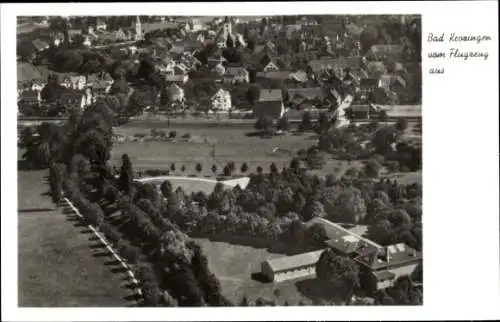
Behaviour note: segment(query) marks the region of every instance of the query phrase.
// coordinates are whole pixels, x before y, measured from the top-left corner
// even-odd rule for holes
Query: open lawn
[[[260,272],[260,263],[265,260],[282,256],[284,255],[269,253],[264,249],[260,249],[248,246],[234,245],[223,242],[216,242],[206,239],[194,238],[202,247],[208,259],[210,269],[218,278],[221,284],[222,291],[225,296],[236,304],[239,304],[242,298],[246,295],[249,301],[254,302],[257,298],[261,297],[268,300],[273,300],[278,304],[282,306],[286,300],[289,305],[296,305],[301,301],[308,304],[312,304],[312,299],[309,292],[303,288],[304,284],[313,285],[315,281],[300,281],[294,280],[278,283],[264,283],[253,279],[252,274]]]
[[[81,225],[72,215],[65,214],[63,209],[55,209],[48,196],[44,194],[48,189],[48,185],[43,183],[44,177],[49,171],[18,171],[18,208],[18,241],[19,257],[18,302],[21,307],[100,307],[134,306],[133,291],[126,285],[130,283],[121,272],[119,267],[101,245],[96,242],[95,237],[86,227]]]
[[[111,159],[112,163],[117,166],[121,166],[121,154],[128,153],[135,169],[170,169],[172,163],[175,163],[176,170],[170,175],[187,175],[212,176],[211,165],[216,164],[218,168],[217,173],[221,173],[224,166],[227,162],[232,161],[236,163],[236,174],[242,174],[239,169],[245,161],[249,167],[248,172],[256,172],[257,167],[261,166],[265,172],[269,172],[270,166],[273,161],[279,169],[289,165],[291,160],[299,150],[308,148],[317,143],[317,136],[313,133],[307,133],[300,135],[289,134],[265,138],[248,134],[254,131],[252,127],[233,128],[219,127],[179,127],[159,128],[155,126],[157,130],[168,132],[173,130],[177,131],[177,142],[134,142],[116,143],[113,148]],[[321,175],[330,174],[342,174],[350,167],[359,166],[359,162],[354,161],[350,164],[346,161],[335,160],[327,157],[326,163],[323,169],[312,171]],[[144,126],[138,127],[127,126],[115,129],[115,133],[127,136],[132,136],[137,133],[148,134],[151,130]],[[186,133],[190,133],[193,142],[184,142],[179,138]],[[202,173],[197,173],[195,169],[197,163],[201,163],[203,168]],[[181,169],[183,164],[187,170],[182,174]],[[210,156],[215,146],[215,158]]]

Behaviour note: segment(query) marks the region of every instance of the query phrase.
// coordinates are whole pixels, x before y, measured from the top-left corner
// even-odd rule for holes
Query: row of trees
[[[182,305],[226,305],[230,304],[220,293],[220,289],[217,279],[210,272],[200,248],[161,214],[169,209],[154,187],[134,183],[131,163],[128,156],[124,156],[119,178],[115,179],[113,170],[108,164],[112,142],[112,129],[113,117],[104,104],[95,104],[80,114],[73,114],[63,126],[43,124],[34,131],[26,130],[22,135],[21,146],[26,150],[25,159],[36,167],[51,167],[49,181],[53,197],[56,202],[61,198],[63,185],[65,195],[78,207],[87,222],[97,227],[116,248],[121,255],[131,264],[151,264],[154,278],[141,279],[142,286],[145,290],[145,305],[151,305]],[[119,225],[111,219],[107,210],[120,208],[125,225]],[[173,207],[174,202],[168,202],[169,208]],[[138,242],[138,235],[143,242]]]

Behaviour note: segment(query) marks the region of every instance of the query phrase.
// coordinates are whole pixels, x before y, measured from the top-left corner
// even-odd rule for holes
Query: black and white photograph
[[[227,16],[221,11],[220,16],[119,15],[69,16],[17,16],[17,22],[18,266],[18,307],[210,307],[255,306],[423,305],[422,194],[422,22],[419,14]]]

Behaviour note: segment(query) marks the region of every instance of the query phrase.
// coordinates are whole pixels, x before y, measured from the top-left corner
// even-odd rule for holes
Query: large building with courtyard
[[[319,224],[324,227],[328,238],[326,242],[327,247],[333,249],[338,256],[348,256],[354,259],[360,268],[360,277],[363,288],[373,292],[393,286],[398,277],[411,275],[422,261],[422,253],[403,243],[387,246],[380,245],[366,238],[353,233],[339,225],[318,216],[306,223],[308,227],[314,224]],[[270,281],[277,282],[301,278],[315,278],[316,274],[315,267],[324,249],[291,256],[286,256],[265,261],[261,263],[261,274]]]

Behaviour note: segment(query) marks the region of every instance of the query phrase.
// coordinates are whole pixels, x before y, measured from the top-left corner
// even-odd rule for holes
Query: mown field
[[[269,300],[274,300],[277,305],[284,305],[285,301],[290,305],[296,305],[301,301],[306,304],[312,304],[312,297],[308,292],[303,290],[304,281],[299,281],[293,280],[280,283],[265,283],[252,279],[252,274],[260,272],[260,262],[270,259],[283,256],[284,255],[270,253],[264,249],[260,249],[249,246],[235,245],[222,242],[217,242],[206,239],[194,238],[202,247],[208,259],[210,269],[218,278],[221,284],[222,292],[225,296],[238,305],[246,294],[249,301],[254,302],[259,297]]]
[[[63,213],[62,209],[56,209],[47,195],[48,186],[42,182],[49,171],[18,171],[18,305],[22,307],[120,307],[134,305],[132,290],[127,288],[127,282],[113,260],[94,239],[89,230],[79,224],[74,218]]]
[[[250,127],[234,128],[198,127],[179,127],[159,128],[155,126],[156,129],[167,132],[175,130],[178,138],[189,132],[194,142],[181,142],[180,139],[175,142],[134,142],[116,143],[113,148],[111,160],[114,165],[120,166],[122,154],[127,153],[136,169],[170,169],[171,165],[175,164],[176,170],[170,175],[190,175],[209,176],[213,174],[211,170],[212,165],[216,163],[219,175],[226,163],[232,161],[236,163],[236,174],[240,174],[241,165],[245,162],[249,165],[248,172],[256,172],[257,167],[261,166],[265,172],[269,172],[270,166],[274,161],[279,170],[289,165],[290,161],[300,149],[306,149],[317,143],[317,136],[313,133],[307,133],[300,135],[289,134],[267,138],[262,138],[251,134],[254,130]],[[342,174],[350,167],[360,165],[355,161],[350,163],[343,161],[328,158],[323,170],[314,171],[321,175],[330,174]],[[149,134],[151,130],[144,126],[136,127],[130,126],[115,128],[115,133],[127,136],[132,136],[138,133]],[[200,174],[195,170],[197,162],[202,165],[203,170]],[[186,167],[186,172],[181,171],[182,164]],[[215,159],[211,155],[215,146]]]

